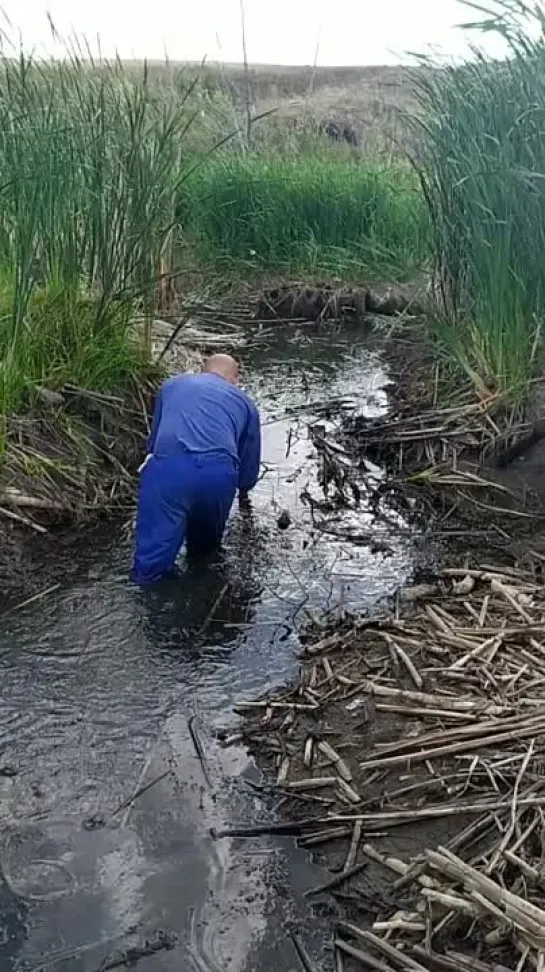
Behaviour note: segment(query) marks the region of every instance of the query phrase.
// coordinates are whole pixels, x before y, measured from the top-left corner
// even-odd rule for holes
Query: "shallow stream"
[[[288,932],[293,928],[317,957],[328,932],[326,920],[311,914],[302,893],[323,878],[317,865],[287,839],[212,840],[209,829],[265,819],[268,811],[259,792],[259,775],[242,747],[222,748],[215,738],[219,727],[236,726],[232,705],[288,681],[296,670],[297,630],[308,609],[330,609],[340,604],[369,610],[403,583],[412,569],[413,553],[404,525],[393,516],[387,527],[364,508],[337,516],[333,532],[325,533],[313,526],[308,494],[317,495],[318,460],[307,430],[312,419],[328,428],[341,407],[369,415],[380,415],[387,405],[387,377],[369,336],[357,330],[302,329],[259,338],[245,353],[245,384],[260,404],[264,425],[264,472],[254,496],[252,518],[233,512],[222,560],[184,570],[180,580],[144,595],[129,584],[130,532],[104,535],[90,546],[84,536],[76,548],[78,565],[58,591],[2,619],[0,634],[0,965],[1,972],[94,972],[113,967],[120,951],[152,939],[160,929],[177,937],[173,947],[137,961],[142,972],[284,972],[300,968]],[[166,773],[129,807],[119,809],[128,796]],[[281,510],[289,510],[291,523],[285,531],[276,525]],[[205,772],[197,755],[190,724],[203,748]],[[379,544],[361,541],[367,530],[376,534]],[[380,470],[368,468],[368,482],[380,477]],[[103,819],[106,826],[85,827],[83,823]],[[360,539],[354,545],[345,535],[355,530]]]

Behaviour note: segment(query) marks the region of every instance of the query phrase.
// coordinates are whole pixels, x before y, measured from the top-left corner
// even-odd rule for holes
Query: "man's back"
[[[136,540],[132,576],[139,586],[153,583],[175,571],[176,558],[185,543],[190,556],[207,555],[219,548],[236,492],[244,498],[258,482],[261,445],[259,413],[252,401],[238,388],[239,370],[236,360],[227,354],[215,354],[206,360],[203,374],[178,376],[165,381],[157,394],[148,444],[148,457],[141,470],[136,529]]]
[[[158,456],[167,456],[180,451],[197,454],[224,455],[233,459],[238,465],[241,442],[257,413],[255,407],[248,397],[238,388],[218,375],[205,373],[194,375],[180,375],[167,380],[160,389],[148,450]]]

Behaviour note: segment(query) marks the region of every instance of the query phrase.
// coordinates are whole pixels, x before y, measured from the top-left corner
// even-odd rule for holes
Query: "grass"
[[[351,279],[404,278],[420,264],[427,254],[427,215],[412,172],[400,164],[386,165],[367,160],[349,158],[330,152],[325,156],[305,156],[293,159],[257,154],[250,155],[218,154],[197,172],[181,193],[179,214],[183,231],[203,260],[251,269],[275,270],[294,275],[333,275]]]
[[[190,88],[169,98],[150,83],[146,68],[129,74],[117,63],[94,71],[76,56],[55,64],[36,63],[22,55],[18,59],[4,58],[0,61],[0,331],[3,353],[0,369],[0,410],[5,416],[20,408],[35,384],[61,385],[69,379],[93,388],[113,387],[145,364],[145,353],[131,339],[131,322],[135,313],[151,319],[158,275],[169,259],[169,250],[176,221],[175,204],[190,163],[184,152],[184,140],[195,118]]]
[[[74,293],[63,288],[56,291],[51,284],[43,288],[34,290],[29,299],[21,332],[16,341],[13,337],[11,315],[13,300],[13,286],[9,283],[0,292],[0,345],[8,350],[0,364],[0,391],[6,414],[24,410],[35,402],[38,388],[61,389],[67,382],[95,391],[122,389],[138,378],[148,367],[144,348],[132,337],[130,305],[120,301],[108,308],[107,317],[97,326],[97,302],[84,291]]]
[[[217,270],[282,270],[289,273],[360,278],[406,275],[425,250],[425,214],[412,177],[405,168],[360,161],[353,152],[331,148],[316,121],[268,118],[252,131],[251,143],[242,135],[199,168],[199,164],[240,122],[240,106],[224,92],[176,68],[160,73],[143,65],[91,64],[72,49],[64,62],[47,63],[24,56],[0,58],[0,345],[0,413],[6,417],[29,406],[39,385],[59,389],[68,381],[93,389],[117,388],[144,369],[151,342],[148,326],[145,348],[135,343],[132,324],[136,316],[152,321],[158,277],[172,268],[173,253],[192,247]]]
[[[415,81],[422,111],[418,130],[422,141],[421,178],[429,208],[435,262],[442,281],[446,312],[440,331],[447,352],[469,376],[480,396],[498,388],[517,399],[523,396],[541,364],[541,324],[545,310],[545,80],[545,39],[532,22],[541,16],[513,0],[487,3],[492,13],[482,29],[499,31],[508,41],[509,55],[505,61],[493,61],[475,51],[473,59],[462,67],[447,67],[444,71],[421,73]]]
[[[289,273],[357,278],[406,276],[425,253],[426,217],[413,177],[404,166],[362,162],[360,155],[330,147],[316,119],[268,118],[253,130],[250,142],[242,135],[199,168],[199,164],[240,122],[240,104],[224,90],[174,66],[161,71],[141,65],[92,64],[72,48],[63,62],[49,63],[23,56],[0,58],[0,343],[0,414],[5,417],[29,406],[39,385],[60,389],[67,380],[91,389],[117,388],[146,368],[151,341],[148,326],[144,348],[134,342],[132,323],[136,317],[152,321],[158,277],[172,268],[173,253],[191,246],[218,271],[280,270]]]

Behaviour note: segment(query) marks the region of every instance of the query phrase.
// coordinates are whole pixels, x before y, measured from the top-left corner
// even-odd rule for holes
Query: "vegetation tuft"
[[[288,159],[275,155],[222,153],[212,157],[182,189],[179,212],[182,229],[201,257],[210,261],[235,262],[242,268],[271,269],[297,275],[334,275],[351,279],[388,278],[399,279],[407,276],[421,265],[428,251],[427,215],[414,175],[406,165],[378,163],[366,158],[350,159],[331,153]]]
[[[416,73],[415,85],[421,108],[418,124],[421,146],[419,169],[430,215],[431,237],[446,313],[440,332],[448,355],[462,367],[481,396],[498,389],[518,398],[524,395],[539,363],[541,329],[545,308],[545,88],[545,40],[541,13],[516,0],[493,0],[487,5],[489,18],[477,27],[500,34],[507,42],[508,55],[505,60],[494,60],[476,51],[466,65]]]

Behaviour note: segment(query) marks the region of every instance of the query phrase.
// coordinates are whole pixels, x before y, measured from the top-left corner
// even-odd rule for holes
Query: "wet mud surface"
[[[245,383],[260,404],[264,425],[264,472],[254,497],[251,518],[235,509],[221,559],[182,570],[181,578],[151,592],[141,593],[129,584],[130,528],[71,538],[69,570],[43,578],[61,585],[50,595],[2,618],[0,639],[0,966],[3,972],[97,972],[131,957],[130,947],[141,969],[199,972],[285,972],[298,967],[289,932],[295,929],[322,969],[323,944],[331,935],[326,916],[313,914],[302,893],[325,875],[289,838],[214,841],[209,833],[243,819],[249,822],[273,814],[261,792],[262,779],[243,747],[222,748],[216,738],[219,727],[236,727],[232,706],[287,682],[296,673],[297,627],[310,609],[324,610],[339,604],[371,611],[408,579],[415,555],[407,526],[394,514],[379,523],[365,499],[382,474],[370,466],[361,478],[362,501],[339,512],[333,532],[324,532],[313,502],[320,470],[308,423],[333,428],[341,409],[377,416],[387,407],[386,379],[379,352],[361,331],[304,330],[257,341],[245,355]],[[282,511],[290,512],[288,530],[277,527]],[[122,806],[136,791],[156,781],[131,804]],[[145,955],[145,942],[166,945]],[[381,543],[369,544],[368,532],[374,532]]]

